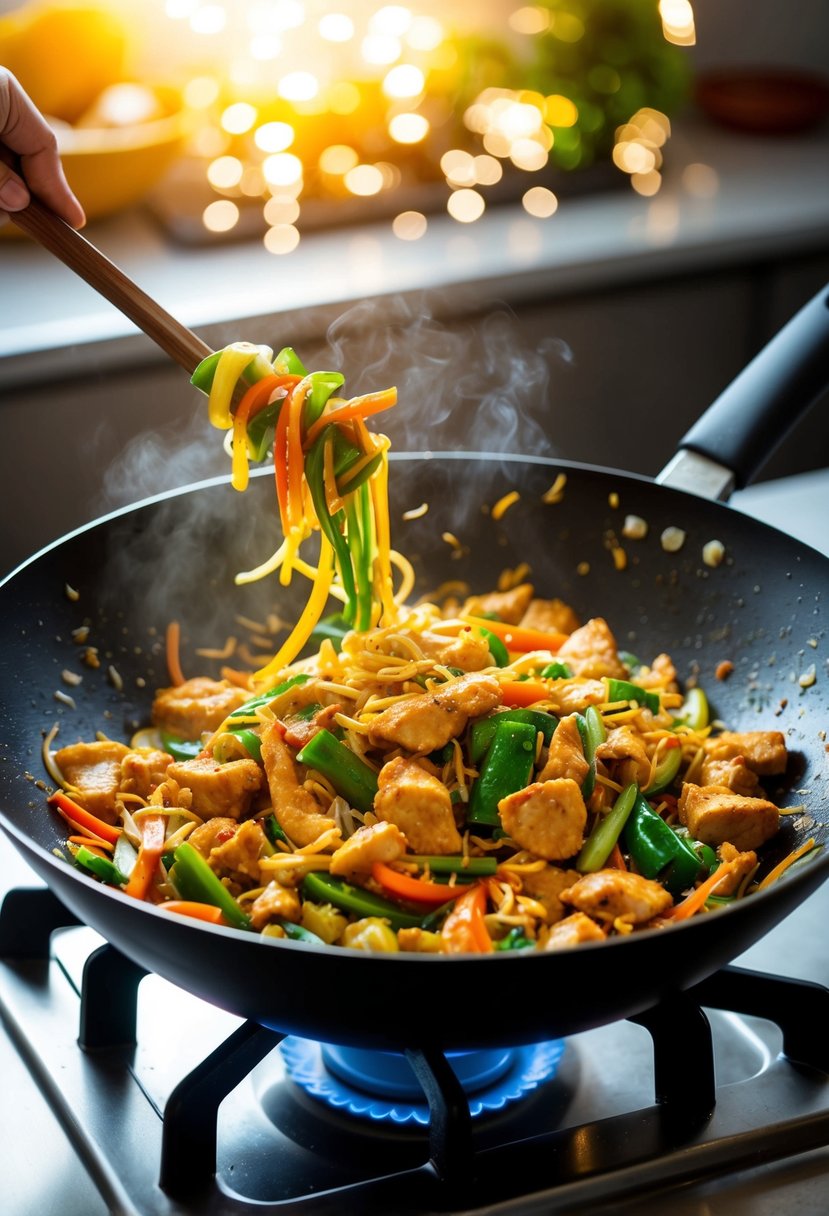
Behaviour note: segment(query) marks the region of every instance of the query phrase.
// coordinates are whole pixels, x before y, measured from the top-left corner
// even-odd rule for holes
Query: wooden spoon
[[[10,214],[10,219],[113,304],[131,320],[190,375],[204,358],[212,353],[211,348],[158,304],[87,239],[40,201],[33,197],[27,208]]]

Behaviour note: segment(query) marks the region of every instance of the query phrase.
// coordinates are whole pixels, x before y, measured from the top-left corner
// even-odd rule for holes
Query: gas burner
[[[429,1127],[430,1110],[411,1065],[404,1055],[322,1044],[292,1036],[285,1039],[280,1046],[289,1077],[309,1094],[335,1109],[376,1122]],[[469,1101],[469,1113],[472,1118],[506,1109],[555,1076],[565,1045],[562,1039],[529,1046],[447,1054],[447,1058]]]

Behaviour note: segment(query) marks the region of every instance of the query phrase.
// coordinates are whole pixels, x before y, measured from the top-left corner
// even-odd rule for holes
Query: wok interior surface
[[[262,475],[240,496],[223,479],[155,500],[98,522],[45,550],[0,586],[2,690],[0,821],[28,861],[70,909],[137,962],[229,1011],[279,1029],[326,1041],[391,1049],[417,1045],[457,1049],[530,1042],[597,1026],[646,1008],[674,989],[691,986],[739,954],[797,905],[827,874],[825,850],[767,891],[731,908],[675,927],[557,953],[521,952],[484,957],[381,955],[283,942],[169,917],[94,882],[52,854],[66,839],[62,821],[46,807],[40,749],[44,732],[60,721],[59,745],[105,733],[125,741],[148,719],[154,688],[168,684],[162,640],[169,619],[181,620],[184,674],[217,674],[221,663],[195,656],[198,647],[221,647],[227,635],[243,633],[235,616],[296,618],[308,586],[304,579],[283,590],[275,579],[235,588],[234,573],[260,563],[278,543],[272,479]],[[582,617],[606,616],[621,647],[649,662],[663,650],[673,657],[682,684],[693,676],[708,693],[713,713],[732,730],[781,729],[790,752],[789,770],[767,792],[781,807],[804,806],[804,812],[785,817],[781,831],[763,854],[766,869],[809,837],[826,842],[826,619],[829,561],[790,538],[731,510],[626,474],[542,460],[457,453],[395,459],[390,476],[393,544],[415,564],[418,595],[459,579],[477,593],[493,588],[501,571],[527,561],[538,596],[561,597]],[[99,669],[84,667],[72,631],[85,624],[102,660]],[[727,559],[715,570],[702,563],[702,547],[713,538],[724,542]],[[622,538],[625,515],[640,515],[650,526],[645,540]],[[665,553],[659,536],[670,525],[687,532],[681,551]],[[513,488],[522,496],[497,522],[485,509]],[[540,498],[560,472],[567,478],[562,501],[545,505]],[[423,517],[402,523],[401,513],[426,501],[430,507]],[[610,550],[618,542],[627,552],[627,566],[617,571]],[[61,682],[64,668],[84,675],[76,689]],[[723,659],[735,664],[727,681],[713,674]],[[815,664],[816,681],[804,689],[798,678]],[[54,699],[57,690],[72,693],[75,710]],[[441,538],[449,531],[462,548]]]

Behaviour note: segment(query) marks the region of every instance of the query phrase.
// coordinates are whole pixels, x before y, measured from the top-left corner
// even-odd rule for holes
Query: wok
[[[45,548],[0,584],[2,696],[0,823],[25,858],[69,909],[138,963],[224,1009],[272,1028],[343,1045],[472,1049],[496,1042],[518,1044],[588,1029],[644,1010],[672,992],[692,986],[744,951],[818,886],[829,872],[826,849],[765,891],[724,910],[679,925],[558,953],[520,952],[486,956],[379,955],[272,940],[169,916],[100,885],[52,854],[66,834],[31,777],[41,777],[40,738],[57,718],[63,743],[92,738],[99,728],[120,739],[147,721],[152,689],[168,682],[159,640],[169,618],[179,618],[184,627],[183,667],[190,675],[211,670],[194,652],[239,631],[235,614],[261,619],[270,610],[289,618],[300,602],[271,584],[234,588],[233,573],[261,559],[275,535],[271,478],[256,477],[247,496],[234,494],[224,477],[166,494],[101,519]],[[391,475],[392,519],[425,500],[429,514],[394,528],[394,542],[414,561],[421,593],[449,579],[465,579],[476,592],[489,589],[503,568],[528,560],[538,595],[562,597],[583,617],[606,615],[621,646],[648,661],[663,650],[673,656],[681,680],[697,675],[719,717],[733,729],[780,728],[792,753],[788,771],[769,792],[780,805],[806,804],[807,814],[790,816],[766,853],[766,868],[810,836],[826,844],[829,799],[824,729],[829,727],[829,683],[825,665],[829,564],[826,558],[781,533],[716,502],[630,474],[541,458],[456,452],[396,456]],[[709,455],[703,466],[745,483],[772,441],[829,379],[829,316],[826,291],[799,314],[698,423],[684,443]],[[627,568],[617,571],[606,546],[609,532],[619,536],[625,514],[638,514],[650,524],[646,539],[626,542]],[[86,622],[104,660],[98,672],[81,667],[71,631]],[[74,711],[54,701],[64,667],[83,672]],[[521,499],[497,522],[480,510],[514,488]],[[713,538],[725,543],[727,558],[716,570],[702,564],[701,548]],[[567,479],[563,502],[544,506],[540,495],[562,471]],[[659,535],[671,525],[688,534],[680,552],[665,553]],[[439,537],[448,529],[466,546],[459,557]],[[725,658],[735,665],[728,681],[716,680],[715,668]],[[814,662],[818,675],[812,687],[801,687],[798,678]],[[124,682],[120,692],[106,675],[111,664]],[[754,433],[746,439],[746,415],[753,415]]]

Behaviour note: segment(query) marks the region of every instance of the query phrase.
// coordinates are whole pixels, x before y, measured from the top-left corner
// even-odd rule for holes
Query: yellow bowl
[[[186,116],[179,97],[172,90],[158,89],[157,93],[164,106],[165,114],[153,120],[123,128],[74,127],[60,131],[61,157],[68,181],[84,208],[88,221],[119,212],[140,201],[160,179],[181,151],[186,134]],[[24,235],[12,222],[0,228],[3,235]]]

